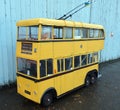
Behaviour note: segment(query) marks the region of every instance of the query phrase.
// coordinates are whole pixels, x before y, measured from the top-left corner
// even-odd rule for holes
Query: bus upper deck
[[[17,22],[18,30],[18,40],[50,40],[55,39],[53,40],[64,39],[79,39],[84,38],[82,39],[87,39],[92,38],[90,39],[96,38],[96,39],[100,38],[104,38],[104,30],[103,26],[94,24],[91,24],[79,22],[70,21],[60,20],[47,19],[41,18],[35,18],[37,19],[23,20]]]
[[[96,52],[103,49],[104,45],[104,30],[103,26],[99,25],[83,23],[79,22],[68,21],[62,20],[56,20],[40,18],[38,19],[39,18],[35,19],[27,20],[22,20],[17,22],[17,30],[18,28],[17,35],[17,56],[20,57],[27,58],[35,60],[39,59],[54,58],[52,57],[57,58],[63,56],[69,56],[74,53],[77,54],[82,54],[92,52]]]

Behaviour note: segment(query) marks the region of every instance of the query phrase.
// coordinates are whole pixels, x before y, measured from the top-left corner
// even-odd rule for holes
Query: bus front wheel
[[[47,106],[51,105],[51,104],[53,101],[53,95],[51,93],[47,93],[43,96],[42,103],[43,106]]]

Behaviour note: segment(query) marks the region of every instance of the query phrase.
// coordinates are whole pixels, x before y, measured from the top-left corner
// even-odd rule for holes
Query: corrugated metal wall
[[[92,10],[92,23],[98,23],[104,25],[106,32],[105,47],[101,54],[101,61],[106,61],[118,58],[120,57],[120,1],[118,0],[108,0],[110,1],[104,0],[97,0],[95,4],[93,5]],[[113,33],[113,36],[111,36],[111,33]]]
[[[15,81],[16,77],[16,66],[15,59],[16,39],[16,21],[20,20],[21,19],[36,18],[40,17],[47,18],[57,18],[61,16],[65,13],[79,4],[85,2],[85,0],[0,0],[0,51],[0,85],[8,84]],[[85,8],[78,13],[72,17],[68,19],[70,20],[86,22],[92,21],[90,22],[104,25],[106,32],[105,49],[102,51],[101,56],[101,61],[107,61],[113,59],[119,58],[120,56],[120,36],[120,21],[120,1],[118,0],[109,0],[111,1],[103,0],[96,0],[96,1],[92,6],[92,7],[89,6]],[[111,37],[110,35],[111,31],[114,35]]]

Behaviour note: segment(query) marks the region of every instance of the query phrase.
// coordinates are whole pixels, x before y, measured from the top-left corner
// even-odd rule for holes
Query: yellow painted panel
[[[84,74],[82,70],[83,69],[74,71],[74,76],[73,76],[75,80],[74,83],[74,87],[80,86],[80,85],[84,84],[84,77],[83,79]]]
[[[98,64],[95,65],[81,69],[75,71],[70,73],[65,74],[59,77],[61,79],[60,83],[61,81],[61,87],[60,85],[61,89],[61,94],[62,94],[79,86],[83,85],[87,74],[88,72],[94,69],[98,70]]]
[[[55,86],[54,84],[56,91],[57,89],[57,95],[59,96],[61,93],[61,77],[63,76],[59,76],[54,78],[55,84]]]
[[[64,75],[63,75],[59,78],[61,78],[61,94],[62,94],[72,89],[71,87],[73,86],[71,84],[72,80],[70,83],[71,77],[70,79],[70,74],[66,74]]]
[[[88,41],[79,41],[63,42],[49,42],[37,43],[33,43],[33,45],[32,54],[29,54],[21,53],[21,42],[17,42],[17,49],[16,53],[17,57],[19,57],[31,59],[35,59],[37,60],[38,58],[41,59],[53,58],[54,57],[56,58],[65,56],[69,56],[77,54],[84,54],[88,52],[89,54],[89,52],[98,51],[102,49],[103,49],[104,45],[104,40],[88,40],[90,41],[86,40]],[[35,51],[36,49],[36,53]]]
[[[88,72],[94,69],[98,70],[98,64],[95,65],[81,69],[74,71],[73,76],[75,80],[74,81],[74,88],[84,84],[85,79]]]
[[[38,53],[39,59],[44,59],[53,58],[53,53],[54,55],[53,48],[53,43],[51,42],[42,42],[44,43],[40,43],[38,47],[39,48]]]
[[[74,50],[74,54],[86,54],[87,50],[87,41],[75,41],[77,42],[73,42]]]
[[[65,56],[63,57],[67,56],[71,56],[73,53],[73,48],[74,50],[73,46],[73,42],[54,42],[54,48],[53,46],[54,50],[54,57],[62,57]]]
[[[40,82],[38,82],[38,88],[39,94],[38,95],[41,102],[42,97],[46,91],[50,88],[54,88],[54,78],[50,78],[52,79],[48,79],[44,81]]]
[[[87,41],[88,45],[88,52],[97,51],[102,50],[104,46],[104,40],[89,40],[91,41]]]
[[[74,74],[73,73],[75,72],[71,72],[71,73],[66,74],[64,78],[66,79],[64,79],[65,87],[66,91],[68,91],[74,88],[74,83],[75,79],[74,78]]]

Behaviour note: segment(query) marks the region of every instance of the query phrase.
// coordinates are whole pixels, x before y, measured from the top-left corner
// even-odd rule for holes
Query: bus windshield
[[[37,78],[37,62],[33,60],[30,60],[22,58],[17,58],[17,64],[18,72],[19,72],[23,74]]]
[[[38,40],[38,26],[30,26],[26,27],[20,26],[22,27],[18,27],[18,40]]]

